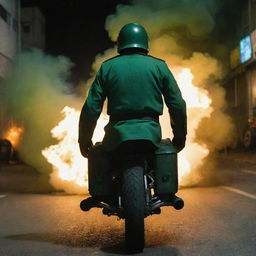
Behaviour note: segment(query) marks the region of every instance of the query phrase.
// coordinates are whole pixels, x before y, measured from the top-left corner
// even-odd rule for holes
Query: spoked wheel
[[[123,184],[122,188],[123,198],[124,211],[125,221],[125,231],[126,247],[130,253],[138,253],[143,251],[144,247],[144,224],[145,202],[145,191],[144,184],[143,167],[138,166],[123,170]]]

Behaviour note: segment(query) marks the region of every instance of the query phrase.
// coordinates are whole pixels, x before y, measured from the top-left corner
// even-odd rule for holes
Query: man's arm
[[[79,121],[79,135],[78,140],[80,148],[81,154],[87,158],[89,150],[92,146],[92,141],[91,141],[95,127],[96,127],[97,121],[101,113],[103,106],[104,101],[106,98],[106,94],[103,85],[102,68],[96,73],[96,77],[89,91],[88,96],[82,108]]]
[[[163,86],[163,94],[165,102],[168,108],[171,120],[171,125],[173,132],[174,137],[173,138],[173,142],[176,147],[177,147],[178,151],[182,150],[184,148],[186,139],[187,131],[187,121],[186,108],[186,104],[183,98],[180,90],[175,79],[166,64],[165,65],[164,69]]]

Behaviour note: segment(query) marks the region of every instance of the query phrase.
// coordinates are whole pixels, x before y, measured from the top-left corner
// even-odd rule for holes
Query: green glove
[[[172,142],[177,149],[177,152],[179,152],[185,147],[186,137],[174,137],[172,141]]]
[[[92,141],[91,140],[86,142],[80,143],[79,142],[80,151],[83,157],[88,158],[88,156],[89,152],[93,145]]]

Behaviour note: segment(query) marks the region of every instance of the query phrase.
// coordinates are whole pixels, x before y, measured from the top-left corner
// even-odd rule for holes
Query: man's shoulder
[[[147,57],[152,58],[152,59],[158,61],[166,63],[164,62],[166,61],[160,58],[158,58],[156,57],[151,55],[147,55]]]
[[[162,66],[166,64],[165,60],[149,55],[138,55],[137,54],[138,58],[135,58],[134,61],[138,60],[139,61],[143,60],[145,63],[149,62],[153,63],[152,62],[156,65]],[[116,64],[118,64],[118,65],[123,62],[123,58],[128,58],[126,57],[131,55],[116,55],[102,62],[102,65],[106,68]],[[130,56],[134,56],[136,55],[132,55]]]
[[[117,56],[114,56],[102,62],[105,63],[110,62],[117,59],[117,58],[121,56],[119,55],[115,55]]]

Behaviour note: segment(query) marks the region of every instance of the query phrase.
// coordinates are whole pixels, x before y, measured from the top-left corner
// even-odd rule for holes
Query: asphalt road
[[[143,255],[167,255],[174,256],[178,255],[189,256],[256,256],[256,170],[255,165],[226,163],[218,171],[217,182],[210,186],[181,189],[178,194],[185,200],[185,206],[180,212],[168,207],[163,207],[161,215],[149,216],[145,221],[146,246]],[[57,194],[52,195],[42,194],[24,194],[0,193],[0,256],[28,256],[32,255],[41,256],[62,256],[67,255],[71,256],[94,255],[120,255],[125,254],[124,248],[124,222],[114,217],[103,216],[100,209],[94,209],[87,213],[82,212],[78,206],[84,196]]]

